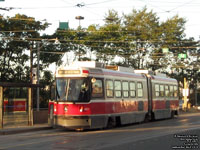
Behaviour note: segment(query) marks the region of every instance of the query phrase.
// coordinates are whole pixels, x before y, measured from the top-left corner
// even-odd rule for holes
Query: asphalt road
[[[0,150],[36,150],[34,149],[41,150],[47,149],[50,150],[114,150],[171,150],[169,149],[180,150],[186,149],[195,150],[200,149],[200,113],[195,113],[193,114],[186,114],[182,115],[175,119],[163,120],[152,122],[125,126],[112,129],[102,130],[85,131],[81,132],[73,131],[69,131],[65,129],[54,129],[42,131],[24,133],[20,134],[8,135],[4,135],[0,136]]]

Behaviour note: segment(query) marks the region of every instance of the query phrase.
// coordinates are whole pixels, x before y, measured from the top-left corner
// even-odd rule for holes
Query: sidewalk
[[[53,128],[47,125],[49,124],[35,124],[37,125],[29,126],[25,126],[11,127],[0,129],[0,135],[5,135],[14,134],[21,133],[30,132],[43,130],[47,130]]]

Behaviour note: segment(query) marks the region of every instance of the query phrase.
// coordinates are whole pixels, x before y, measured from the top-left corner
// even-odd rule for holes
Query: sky
[[[157,14],[161,21],[165,21],[165,20],[174,16],[178,14],[180,18],[181,17],[185,18],[187,21],[185,28],[186,28],[185,32],[188,37],[193,37],[197,40],[199,40],[200,32],[199,28],[200,24],[199,14],[200,14],[200,0],[5,0],[4,2],[0,2],[0,8],[9,8],[11,7],[15,9],[7,11],[0,10],[0,14],[2,14],[5,16],[13,16],[18,13],[27,15],[28,16],[36,18],[36,20],[42,21],[46,20],[47,22],[51,23],[50,27],[45,31],[47,34],[51,34],[55,32],[59,25],[59,22],[69,22],[70,28],[77,28],[79,25],[79,21],[74,18],[77,16],[83,16],[85,19],[80,21],[81,26],[86,28],[92,24],[96,24],[103,25],[104,21],[103,20],[107,12],[112,9],[116,10],[121,17],[123,13],[128,15],[134,9],[140,10],[146,6],[149,11],[152,10]]]

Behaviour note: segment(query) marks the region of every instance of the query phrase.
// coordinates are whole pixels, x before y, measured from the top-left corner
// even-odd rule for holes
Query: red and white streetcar
[[[56,72],[56,77],[55,100],[49,101],[49,122],[51,126],[58,127],[58,126],[75,129],[85,129],[104,128],[112,126],[141,122],[148,120],[167,118],[174,117],[174,115],[178,115],[179,106],[178,91],[178,84],[176,80],[162,75],[154,75],[150,72],[145,70],[135,70],[132,68],[128,68],[116,66],[109,66],[105,67],[101,64],[93,61],[88,61],[84,62],[77,62],[65,67],[59,68]]]

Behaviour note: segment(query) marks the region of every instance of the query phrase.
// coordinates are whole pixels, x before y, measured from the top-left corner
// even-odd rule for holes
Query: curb
[[[0,135],[8,135],[21,133],[32,132],[36,131],[47,130],[52,129],[53,128],[49,126],[45,126],[41,127],[34,127],[20,128],[5,129],[0,130]]]

